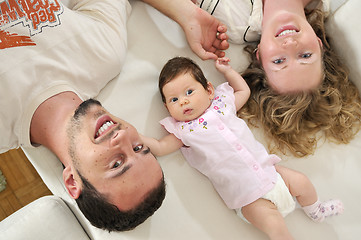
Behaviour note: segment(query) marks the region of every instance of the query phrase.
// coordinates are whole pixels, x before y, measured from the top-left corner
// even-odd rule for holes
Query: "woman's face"
[[[257,57],[261,62],[266,74],[268,83],[272,89],[279,93],[292,93],[310,90],[316,88],[321,83],[323,75],[322,58],[322,42],[317,36],[312,28],[305,18],[285,11],[277,15],[263,23],[263,29],[260,43],[258,47]]]

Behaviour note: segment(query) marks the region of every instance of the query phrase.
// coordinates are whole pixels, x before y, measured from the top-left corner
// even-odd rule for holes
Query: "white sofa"
[[[81,213],[73,200],[68,196],[62,181],[62,166],[56,157],[45,148],[40,147],[36,149],[23,149],[37,170],[46,184],[55,196],[42,198],[25,207],[0,223],[0,239],[7,239],[139,239],[182,239],[228,239],[266,239],[266,236],[250,225],[239,219],[233,211],[228,209],[213,188],[208,179],[189,166],[179,152],[158,159],[164,171],[167,184],[167,196],[162,206],[152,217],[132,231],[109,233],[91,226]],[[167,60],[175,56],[189,56],[201,66],[209,80],[217,85],[225,80],[215,69],[212,61],[202,61],[192,53],[186,42],[182,31],[178,25],[157,11],[140,1],[130,1],[133,8],[128,27],[129,46],[126,62],[119,75],[106,86],[97,97],[109,111],[134,124],[141,133],[159,138],[166,133],[157,122],[168,114],[161,102],[157,87],[157,82],[159,71]],[[339,145],[328,142],[321,142],[314,156],[299,159],[283,155],[281,164],[305,173],[313,182],[321,199],[339,198],[344,201],[345,211],[343,215],[329,219],[320,224],[314,223],[298,208],[284,219],[296,239],[317,240],[321,239],[336,240],[350,240],[359,239],[361,235],[361,131],[349,145]],[[361,48],[357,45],[361,38],[360,16],[361,0],[331,0],[332,12],[327,26],[337,48],[350,68],[353,81],[361,90]],[[242,46],[231,45],[227,53],[234,68],[241,72],[248,65],[247,58],[242,51]],[[253,129],[257,139],[263,143],[262,131]]]
[[[37,199],[11,215],[1,222],[0,227],[0,233],[1,239],[13,240],[36,239],[75,239],[79,240],[88,239],[90,238],[81,226],[73,213],[64,201],[60,197],[52,195],[54,196],[47,196]]]

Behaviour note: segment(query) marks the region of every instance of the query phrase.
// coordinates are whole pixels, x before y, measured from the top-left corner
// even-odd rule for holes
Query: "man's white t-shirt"
[[[0,141],[0,153],[21,146],[30,146],[30,123],[34,112],[41,103],[50,97],[65,91],[73,91],[83,100],[96,96],[103,87],[119,73],[125,59],[127,44],[127,36],[126,23],[131,10],[128,0],[94,0],[72,1],[72,10],[61,4],[61,0],[35,1],[18,1],[6,0],[0,2],[0,123],[1,136]]]

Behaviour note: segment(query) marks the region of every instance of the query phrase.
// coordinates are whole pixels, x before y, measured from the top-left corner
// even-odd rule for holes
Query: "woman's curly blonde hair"
[[[277,94],[268,86],[265,73],[260,62],[257,60],[255,52],[256,45],[249,45],[245,47],[245,51],[251,56],[251,63],[242,75],[247,82],[251,90],[251,97],[245,106],[238,112],[238,116],[247,120],[252,125],[256,126],[259,124],[263,126],[265,132],[272,141],[272,147],[269,143],[270,152],[275,152],[279,151],[285,154],[288,152],[296,156],[300,157],[312,154],[317,146],[317,142],[321,135],[332,141],[339,143],[348,143],[360,129],[361,109],[359,92],[355,85],[349,79],[349,73],[341,58],[336,54],[330,45],[329,40],[325,32],[325,20],[323,12],[315,9],[306,13],[308,22],[310,23],[318,37],[322,40],[323,46],[323,58],[324,78],[320,86],[316,89],[309,92],[303,92],[295,94]]]

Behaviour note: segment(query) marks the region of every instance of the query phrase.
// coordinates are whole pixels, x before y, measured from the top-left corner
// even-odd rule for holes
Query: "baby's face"
[[[185,74],[181,74],[172,80],[163,87],[163,91],[165,98],[165,104],[171,116],[178,121],[190,121],[195,119],[202,115],[208,107],[209,107],[214,96],[214,89],[211,83],[208,84],[208,88],[206,90],[202,85],[202,84],[195,80],[191,74],[187,73]]]

